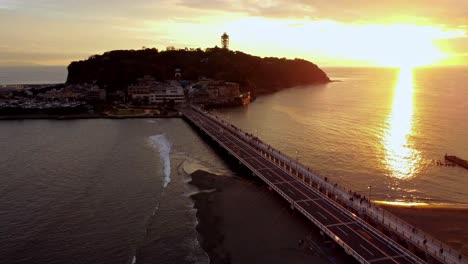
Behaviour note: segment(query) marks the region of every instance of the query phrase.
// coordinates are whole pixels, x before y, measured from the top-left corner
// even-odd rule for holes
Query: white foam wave
[[[164,188],[166,188],[170,182],[171,180],[171,168],[170,153],[172,145],[171,143],[164,134],[159,134],[161,135],[155,135],[150,137],[149,140],[153,148],[158,150],[160,154],[161,160],[163,161],[164,171]]]
[[[189,157],[185,157],[185,159],[183,162],[181,167],[183,171],[187,174],[191,174],[196,171],[198,170],[202,170],[216,175],[233,176],[233,172],[225,168],[210,164],[206,162]]]

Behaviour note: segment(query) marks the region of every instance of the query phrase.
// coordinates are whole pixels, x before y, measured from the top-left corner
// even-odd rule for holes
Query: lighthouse
[[[221,42],[222,48],[226,50],[229,49],[229,36],[225,31],[224,33],[221,37]]]

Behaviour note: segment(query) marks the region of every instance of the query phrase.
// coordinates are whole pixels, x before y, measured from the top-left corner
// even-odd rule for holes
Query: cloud
[[[272,0],[268,1],[252,0],[219,0],[215,1],[203,0],[180,0],[178,5],[199,9],[218,10],[222,10],[228,12],[238,12],[256,16],[276,18],[307,18],[315,20],[324,20],[322,19],[357,23],[361,22],[368,23],[401,22],[407,22],[427,24],[468,25],[468,1],[464,0],[414,0],[410,1],[406,0],[383,0],[379,1],[371,0]]]
[[[132,0],[35,0],[0,0],[0,35],[5,36],[0,45],[0,61],[43,61],[47,63],[77,59],[85,59],[89,55],[113,49],[135,49],[144,46],[162,48],[171,45],[178,47],[202,47],[219,45],[219,36],[226,30],[231,36],[231,47],[262,56],[321,56],[328,61],[333,60],[342,48],[337,47],[334,53],[326,53],[329,43],[339,45],[356,38],[359,32],[347,30],[347,26],[358,29],[363,25],[376,24],[408,24],[429,25],[448,31],[455,29],[468,33],[468,1],[464,0],[310,0]],[[438,43],[447,52],[465,52],[466,36],[458,36],[461,40],[453,40],[437,35],[442,41]]]

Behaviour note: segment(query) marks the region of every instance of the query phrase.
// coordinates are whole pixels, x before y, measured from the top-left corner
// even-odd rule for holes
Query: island
[[[157,80],[168,80],[174,78],[174,71],[179,68],[182,72],[182,79],[194,81],[203,78],[207,78],[237,83],[242,91],[249,91],[255,94],[261,94],[273,92],[286,88],[301,85],[325,83],[330,81],[329,76],[314,63],[301,59],[292,59],[268,57],[264,58],[247,54],[240,51],[232,51],[228,49],[215,47],[204,49],[180,49],[168,48],[164,51],[160,51],[154,48],[146,48],[139,50],[118,50],[106,52],[101,55],[94,55],[85,60],[72,62],[68,67],[67,83],[71,84],[88,83],[95,81],[100,87],[107,87],[108,91],[125,90],[138,79],[146,75],[152,76]]]
[[[259,95],[275,92],[287,88],[301,85],[322,84],[330,82],[328,75],[314,63],[301,59],[292,59],[268,57],[263,58],[236,51],[218,47],[203,49],[177,49],[170,47],[163,51],[153,48],[145,48],[138,50],[118,50],[106,52],[101,55],[93,55],[84,60],[71,62],[68,68],[67,80],[65,84],[13,86],[0,89],[0,119],[59,118],[130,118],[177,117],[181,106],[192,104],[204,105],[206,107],[228,107],[248,104]]]

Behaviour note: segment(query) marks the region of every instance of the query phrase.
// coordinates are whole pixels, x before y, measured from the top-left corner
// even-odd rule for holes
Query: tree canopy
[[[251,55],[238,51],[232,51],[216,47],[204,50],[198,49],[168,49],[164,51],[159,51],[154,48],[150,49],[146,48],[139,50],[120,50],[110,51],[100,55],[94,55],[85,60],[72,62],[68,67],[67,83],[89,83],[93,81],[111,91],[120,90],[125,90],[129,84],[135,83],[137,78],[147,75],[151,75],[157,80],[173,79],[175,69],[181,69],[183,80],[196,80],[202,77],[224,80],[239,83],[242,90],[257,93],[266,93],[293,86],[317,83],[325,83],[330,81],[326,73],[313,63],[302,59],[291,59],[269,57],[263,58]]]

